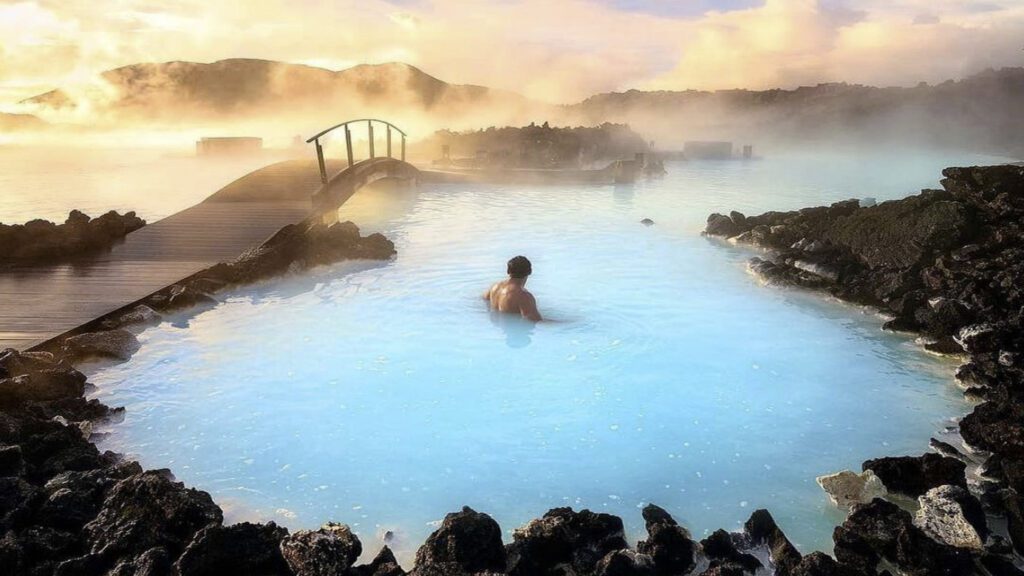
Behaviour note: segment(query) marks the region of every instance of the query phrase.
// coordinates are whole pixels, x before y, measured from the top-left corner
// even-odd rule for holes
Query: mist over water
[[[898,198],[936,184],[942,166],[997,162],[981,156],[907,152],[866,155],[797,154],[757,161],[669,163],[667,177],[626,186],[550,187],[431,185],[412,191],[360,191],[341,214],[396,241],[399,257],[390,263],[347,263],[233,292],[222,305],[191,318],[179,317],[142,333],[143,349],[129,362],[91,375],[103,403],[128,408],[124,422],[111,426],[102,447],[127,452],[149,467],[169,467],[185,482],[211,492],[232,519],[270,519],[296,529],[332,520],[352,524],[372,554],[386,531],[395,532],[394,548],[405,563],[445,514],[466,504],[493,515],[509,537],[512,530],[556,505],[620,514],[633,541],[643,533],[639,507],[650,501],[668,509],[698,537],[718,527],[734,529],[758,507],[767,507],[801,550],[830,549],[831,528],[843,518],[813,481],[817,475],[853,468],[869,457],[919,452],[967,407],[952,381],[952,364],[923,353],[904,337],[881,332],[877,316],[809,294],[760,286],[744,269],[751,252],[698,236],[708,212],[737,208],[748,213],[823,204],[852,197]],[[531,257],[535,273],[529,283],[545,316],[558,321],[533,325],[489,313],[479,294],[503,275],[505,260],[518,253]]]
[[[70,210],[79,209],[94,217],[110,210],[135,211],[149,223],[194,205],[233,180],[272,161],[273,157],[258,155],[213,159],[196,157],[190,152],[160,148],[112,149],[108,148],[0,146],[0,223],[17,224],[38,218],[63,222]]]

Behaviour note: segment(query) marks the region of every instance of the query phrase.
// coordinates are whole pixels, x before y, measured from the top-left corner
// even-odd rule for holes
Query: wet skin
[[[542,318],[537,308],[536,301],[533,295],[525,289],[526,278],[511,278],[497,282],[482,296],[488,301],[491,309],[504,313],[517,314],[530,321],[539,322]]]

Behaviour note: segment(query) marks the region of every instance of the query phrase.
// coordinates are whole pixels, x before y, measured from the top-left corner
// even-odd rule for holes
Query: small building
[[[199,156],[217,156],[234,155],[258,153],[262,151],[263,147],[263,142],[262,138],[256,137],[202,137],[196,144],[196,154]]]
[[[731,159],[733,156],[733,146],[732,142],[718,141],[688,141],[684,143],[684,153],[687,158],[692,159]]]

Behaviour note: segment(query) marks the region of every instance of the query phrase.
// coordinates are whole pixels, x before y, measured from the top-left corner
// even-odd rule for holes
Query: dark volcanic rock
[[[370,563],[365,565],[354,567],[352,570],[354,576],[405,576],[405,572],[398,563],[393,553],[388,546],[384,546]]]
[[[282,555],[280,547],[282,539],[288,534],[287,530],[271,522],[267,524],[242,523],[230,526],[213,525],[201,530],[186,548],[174,566],[182,575],[209,576],[219,576],[225,574],[245,574],[253,576],[287,574],[289,569]]]
[[[288,566],[296,576],[339,576],[345,574],[362,552],[362,544],[347,525],[329,523],[315,531],[304,530],[285,537],[280,541],[280,550]]]
[[[771,561],[775,569],[775,574],[782,576],[789,576],[802,559],[802,556],[777,525],[768,510],[760,509],[753,513],[744,526],[746,534],[753,545],[766,545],[769,549]]]
[[[506,554],[501,539],[500,526],[487,514],[477,512],[468,507],[464,507],[461,512],[448,514],[443,521],[441,527],[429,536],[425,544],[417,551],[415,572],[418,576],[437,575],[453,576],[478,574],[490,572],[504,572],[506,567]]]
[[[84,526],[85,537],[91,552],[106,559],[135,557],[154,547],[164,547],[173,556],[179,555],[201,529],[222,523],[222,513],[206,492],[186,488],[172,480],[168,470],[156,470],[134,475],[120,481],[110,490],[97,517]]]
[[[972,446],[997,453],[1020,457],[1024,456],[1024,404],[1019,400],[1014,402],[1006,401],[986,402],[978,406],[961,420],[960,427],[964,440]]]
[[[653,576],[657,573],[654,568],[653,560],[648,556],[629,550],[619,550],[610,552],[597,563],[594,572],[594,576]]]
[[[868,574],[874,574],[877,566],[883,559],[896,565],[908,576],[967,576],[972,573],[973,564],[970,555],[960,550],[934,541],[912,523],[910,514],[893,504],[876,498],[869,504],[857,506],[843,524],[835,529],[834,536],[836,558],[842,563]]]
[[[1001,495],[1002,499],[1002,504],[1008,524],[1008,533],[1015,549],[1018,554],[1024,555],[1024,503],[1018,493],[1014,489],[1010,488],[1004,490]]]
[[[0,352],[0,408],[12,408],[24,402],[41,402],[80,397],[84,392],[86,377],[80,372],[65,364],[56,362],[52,355],[47,353],[23,353],[10,348]]]
[[[20,446],[15,445],[13,446],[0,446],[0,477],[9,476],[20,476],[24,471],[25,464],[22,452]]]
[[[140,348],[140,344],[136,336],[127,330],[118,329],[86,333],[72,336],[64,340],[63,344],[65,356],[75,360],[79,360],[91,358],[107,358],[119,360],[127,360]]]
[[[688,531],[682,527],[664,510],[650,503],[643,510],[643,516],[645,521],[648,538],[637,545],[638,551],[651,557],[654,563],[655,572],[662,576],[687,573],[691,571],[695,564],[696,543],[692,540]]]
[[[18,531],[8,531],[0,541],[0,567],[4,574],[19,575],[42,574],[52,574],[60,558],[65,558],[78,552],[79,539],[76,534],[38,526],[34,526]]]
[[[109,572],[106,576],[166,576],[172,573],[171,559],[166,549],[159,547],[154,547],[134,558],[122,561]],[[181,576],[187,576],[183,572]]]
[[[737,567],[751,574],[764,566],[756,557],[738,550],[731,534],[723,530],[719,529],[703,540],[701,542],[702,549],[709,560],[712,568],[720,566],[733,568]]]
[[[862,469],[873,471],[889,491],[900,493],[915,497],[920,496],[930,489],[947,484],[956,485],[966,489],[965,464],[959,460],[932,453],[927,453],[921,456],[886,457],[864,461]]]
[[[798,565],[793,568],[790,576],[868,576],[868,574],[838,563],[831,557],[821,552],[813,552],[804,557]]]
[[[246,252],[233,262],[217,265],[197,275],[200,279],[217,281],[225,285],[249,283],[298,270],[302,270],[347,259],[364,259],[385,260],[395,255],[394,244],[379,233],[361,237],[358,227],[349,221],[328,226],[318,223],[307,223],[285,226],[261,245]]]
[[[74,210],[69,215],[65,223],[60,225],[42,220],[34,220],[22,225],[0,225],[0,263],[16,263],[22,265],[35,265],[70,259],[109,248],[129,233],[145,225],[145,221],[141,220],[132,211],[122,215],[112,211],[92,220],[80,211]]]
[[[41,491],[35,486],[17,477],[0,477],[0,532],[26,525],[41,497]]]
[[[919,498],[920,508],[913,522],[935,540],[955,547],[981,550],[989,533],[985,514],[979,501],[965,489],[958,486],[946,485],[930,490]]]
[[[738,225],[728,216],[716,213],[708,216],[705,232],[706,235],[728,238],[735,236],[744,230]]]
[[[85,524],[95,518],[102,506],[107,493],[117,482],[129,476],[142,473],[141,467],[136,462],[127,462],[118,465],[86,471],[69,471],[56,475],[45,484],[44,489],[46,497],[38,512],[38,521],[43,524],[71,531],[80,531]]]
[[[513,576],[540,576],[565,574],[567,569],[579,574],[591,573],[599,561],[611,552],[627,548],[622,520],[615,516],[583,510],[577,513],[570,508],[557,508],[549,511],[541,518],[532,521],[513,533],[513,542],[507,546],[508,562],[508,575]]]

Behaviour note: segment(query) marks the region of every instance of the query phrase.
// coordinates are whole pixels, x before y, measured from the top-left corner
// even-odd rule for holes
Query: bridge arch
[[[394,178],[406,180],[416,180],[420,172],[412,165],[405,161],[407,133],[388,121],[369,118],[362,118],[343,122],[328,128],[309,138],[306,142],[314,144],[317,156],[321,187],[312,197],[314,212],[328,221],[336,219],[337,209],[361,188],[375,181],[386,178]],[[320,139],[339,128],[344,128],[347,157],[347,166],[333,175],[328,173]],[[352,143],[352,127],[365,124],[367,130],[369,143],[369,158],[356,162],[354,158]],[[374,123],[385,126],[386,132],[386,156],[377,156],[375,152]],[[400,157],[394,157],[392,146],[393,132],[397,132],[401,138]]]

